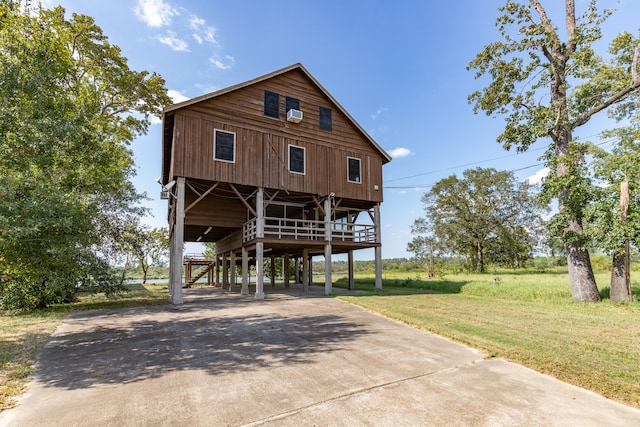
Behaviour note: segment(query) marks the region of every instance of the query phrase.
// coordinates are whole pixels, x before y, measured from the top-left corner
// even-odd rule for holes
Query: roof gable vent
[[[295,109],[289,109],[287,113],[287,121],[295,123],[299,123],[303,120],[303,115],[302,111]]]

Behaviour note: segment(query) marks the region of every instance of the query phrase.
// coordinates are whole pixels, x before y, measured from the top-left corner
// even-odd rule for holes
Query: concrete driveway
[[[382,317],[333,298],[321,297],[322,287],[304,295],[295,288],[287,293],[270,290],[264,302],[211,288],[186,290],[184,305],[83,312],[68,317],[55,333],[38,360],[38,372],[18,407],[0,414],[0,426],[215,426],[238,425],[319,426],[410,426],[414,425],[481,426],[525,425],[544,426],[640,426],[640,410],[634,409],[504,360],[486,357],[478,351]]]

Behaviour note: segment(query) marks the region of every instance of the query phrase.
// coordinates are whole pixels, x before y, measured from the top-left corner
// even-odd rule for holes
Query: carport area
[[[39,358],[38,371],[18,407],[0,414],[0,426],[135,426],[318,425],[347,426],[468,425],[564,425],[601,426],[640,425],[640,411],[497,358],[489,358],[475,350],[385,318],[323,294],[324,288],[314,287],[306,295],[293,285],[291,289],[265,287],[265,301],[215,288],[185,289],[185,304],[77,313],[64,320]]]

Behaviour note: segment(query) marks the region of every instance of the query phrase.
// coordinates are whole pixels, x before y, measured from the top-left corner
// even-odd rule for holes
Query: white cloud
[[[152,27],[160,27],[170,25],[173,17],[180,14],[179,12],[173,8],[167,3],[165,3],[161,0],[138,0],[137,6],[133,9],[135,14],[139,18],[149,26]]]
[[[389,110],[385,107],[379,107],[377,111],[370,116],[372,120],[376,120],[379,116]]]
[[[399,158],[406,157],[412,154],[410,150],[406,148],[402,147],[398,147],[398,148],[393,149],[388,153],[390,154],[392,158]]]
[[[226,63],[222,61],[217,57],[213,57],[209,58],[209,61],[217,68],[223,70],[227,70],[231,68],[235,65],[235,59],[233,56],[227,55],[225,56],[226,62]]]
[[[535,185],[539,184],[542,180],[544,178],[550,173],[550,169],[546,167],[538,171],[533,175],[525,179],[530,185]]]
[[[210,43],[217,45],[218,43],[215,37],[216,28],[212,27],[208,27],[203,31],[204,40]]]
[[[167,30],[166,36],[157,36],[157,40],[166,45],[170,47],[172,50],[177,51],[188,52],[189,48],[188,43],[184,40],[178,37],[177,33],[171,30]]]
[[[174,103],[177,103],[185,101],[189,99],[191,99],[178,91],[177,90],[169,89],[168,92],[168,96],[172,99]]]
[[[207,27],[205,30],[199,33],[195,32],[191,34],[194,39],[199,44],[203,44],[205,41],[214,45],[218,45],[217,39],[216,41],[215,36],[215,29],[212,27]]]
[[[191,15],[191,17],[189,21],[189,27],[193,29],[197,29],[204,25],[206,21],[203,19],[194,14],[195,15]]]

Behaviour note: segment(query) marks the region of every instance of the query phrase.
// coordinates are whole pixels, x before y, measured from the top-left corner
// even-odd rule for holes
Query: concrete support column
[[[242,282],[241,295],[249,295],[249,262],[248,251],[246,247],[242,247]]]
[[[230,291],[235,289],[236,283],[236,276],[237,272],[236,265],[236,255],[235,251],[232,251],[230,255],[230,276],[231,276],[229,288]]]
[[[229,281],[229,267],[227,255],[228,254],[224,253],[222,255],[222,289],[228,289]]]
[[[309,286],[312,286],[314,281],[313,280],[313,256],[311,255],[309,255],[308,262],[308,282]]]
[[[325,216],[324,220],[325,230],[325,238],[327,242],[324,252],[325,262],[325,289],[324,294],[329,296],[332,291],[332,268],[331,263],[332,259],[332,247],[331,243],[332,239],[331,220],[331,197],[327,197],[324,202],[324,206]]]
[[[217,287],[220,286],[220,259],[218,255],[216,253],[215,258],[215,273],[214,275],[215,281],[214,285]]]
[[[294,279],[295,283],[302,283],[300,259],[299,257],[296,257],[295,262],[295,268]]]
[[[354,261],[353,250],[349,250],[348,253],[348,289],[351,290],[355,290],[354,275]]]
[[[264,300],[264,259],[263,255],[264,251],[264,243],[260,241],[256,243],[256,276],[257,274],[256,283],[256,288],[255,299],[260,300]]]
[[[171,294],[172,304],[183,304],[182,285],[183,265],[184,229],[185,188],[185,177],[178,177],[176,180],[176,198],[175,222],[171,239],[170,247],[171,251],[170,268],[170,279],[169,287]]]
[[[255,299],[264,300],[264,244],[262,240],[264,237],[264,189],[259,187],[256,195],[256,211],[257,215],[256,222],[256,236],[258,240],[256,244],[256,271],[257,275],[256,282],[256,288]]]
[[[374,290],[378,291],[382,290],[382,259],[381,236],[381,229],[380,208],[380,204],[377,204],[374,208],[374,225],[376,236],[376,243],[378,244],[375,248],[375,281]]]
[[[283,258],[282,265],[284,286],[285,288],[289,288],[290,287],[290,283],[289,272],[290,262],[289,255],[285,254]]]
[[[303,292],[308,292],[309,288],[309,260],[308,249],[303,249],[302,266],[302,282]]]
[[[275,258],[272,254],[270,257],[270,276],[271,288],[275,287],[276,272],[275,263]]]

